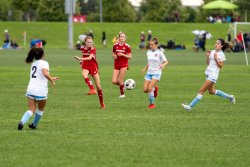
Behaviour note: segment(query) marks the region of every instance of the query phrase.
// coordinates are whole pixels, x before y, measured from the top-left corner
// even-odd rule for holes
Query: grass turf
[[[29,78],[29,66],[24,63],[27,50],[15,51],[1,51],[0,60],[0,90],[1,94],[0,99],[1,103],[0,112],[1,121],[0,132],[0,162],[1,166],[100,166],[114,167],[121,166],[143,166],[208,167],[232,167],[236,166],[247,167],[250,163],[250,135],[250,116],[249,112],[250,70],[245,66],[243,53],[238,54],[226,53],[227,59],[226,63],[222,70],[216,88],[235,95],[237,100],[236,105],[231,105],[229,101],[215,96],[211,96],[206,93],[201,102],[189,113],[182,109],[180,104],[184,102],[189,103],[196,95],[197,91],[204,81],[205,59],[204,53],[195,53],[188,51],[167,51],[166,55],[170,63],[163,73],[159,86],[159,95],[156,100],[156,107],[153,111],[147,109],[148,102],[146,94],[142,93],[143,77],[140,72],[146,62],[145,51],[133,50],[133,58],[130,62],[130,69],[125,78],[133,78],[137,85],[133,91],[126,91],[126,99],[118,99],[119,93],[118,87],[111,84],[113,64],[110,49],[98,49],[98,59],[100,66],[101,83],[103,88],[105,102],[107,107],[105,111],[101,110],[99,104],[97,96],[89,96],[85,95],[88,90],[81,76],[81,71],[76,61],[72,60],[74,55],[81,55],[76,51],[57,49],[46,49],[46,60],[49,60],[52,75],[61,77],[55,88],[50,87],[48,102],[45,113],[39,125],[37,130],[30,130],[26,125],[23,131],[17,131],[17,124],[23,114],[27,109],[25,93]]]

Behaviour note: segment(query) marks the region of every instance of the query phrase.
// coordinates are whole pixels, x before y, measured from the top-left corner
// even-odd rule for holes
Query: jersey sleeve
[[[41,66],[41,69],[47,69],[49,72],[49,66],[48,62],[44,61]]]
[[[167,59],[163,52],[160,52],[160,58],[162,62],[167,61]]]
[[[131,49],[130,46],[127,46],[127,53],[131,53]]]
[[[113,53],[116,53],[115,44],[113,46]]]
[[[225,53],[221,53],[219,54],[218,55],[218,60],[221,61],[225,61],[226,59],[225,55],[223,54]]]

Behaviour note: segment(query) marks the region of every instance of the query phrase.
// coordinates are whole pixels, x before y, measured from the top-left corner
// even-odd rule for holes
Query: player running
[[[86,94],[90,95],[94,95],[94,94],[98,93],[99,101],[102,109],[106,109],[104,108],[106,107],[103,100],[103,96],[100,80],[98,69],[98,65],[96,57],[96,50],[93,45],[93,40],[91,36],[87,36],[84,41],[86,45],[82,46],[81,46],[80,50],[82,51],[82,58],[81,58],[77,56],[73,57],[78,60],[79,60],[82,68],[82,75],[86,83],[90,89],[88,93]],[[97,93],[96,91],[91,81],[88,77],[89,73],[93,78],[97,89]]]
[[[113,45],[113,51],[112,55],[114,60],[114,67],[112,79],[112,83],[116,85],[119,85],[120,90],[120,94],[119,98],[125,98],[124,87],[124,78],[128,68],[128,59],[131,59],[132,57],[131,53],[131,49],[129,45],[124,41],[126,41],[126,37],[125,33],[121,32],[119,34],[119,41]]]
[[[228,44],[222,39],[218,39],[215,44],[215,50],[209,51],[208,51],[206,55],[207,57],[207,62],[208,66],[205,72],[206,76],[206,80],[205,81],[201,87],[198,92],[198,94],[189,105],[183,104],[182,105],[185,110],[190,111],[202,98],[206,90],[208,90],[210,94],[214,94],[224,98],[229,99],[234,105],[236,102],[234,95],[229,95],[219,90],[216,90],[215,87],[216,82],[218,78],[220,69],[222,68],[226,59],[225,54],[224,56],[224,51],[228,46]]]
[[[52,77],[49,73],[49,65],[47,61],[43,60],[45,56],[43,48],[39,48],[33,47],[29,52],[27,57],[25,61],[27,62],[25,63],[33,63],[31,64],[30,75],[30,79],[26,94],[26,95],[28,99],[28,111],[25,112],[20,121],[18,124],[18,130],[22,130],[25,123],[27,123],[30,117],[35,113],[35,116],[33,122],[28,126],[32,129],[36,129],[39,122],[45,110],[45,106],[47,101],[48,89],[48,79],[54,87],[55,81],[59,79],[58,77]],[[34,58],[36,60],[33,62]],[[37,103],[37,108],[36,106]]]
[[[144,73],[147,69],[147,72],[145,76],[144,85],[143,89],[144,93],[148,93],[149,97],[149,104],[148,108],[151,109],[155,108],[154,99],[157,97],[158,93],[158,87],[157,85],[160,80],[162,72],[162,71],[168,63],[168,62],[163,52],[159,49],[158,48],[158,39],[156,38],[152,38],[149,42],[149,49],[147,52],[147,65],[142,69],[142,73]]]

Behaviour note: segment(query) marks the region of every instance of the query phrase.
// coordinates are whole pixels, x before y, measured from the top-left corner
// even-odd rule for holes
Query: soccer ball
[[[127,79],[124,84],[126,89],[129,90],[131,90],[135,88],[136,84],[134,80],[132,79]]]

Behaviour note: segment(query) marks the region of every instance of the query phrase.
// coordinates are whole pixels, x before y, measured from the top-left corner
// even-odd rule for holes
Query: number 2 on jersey
[[[37,68],[38,67],[34,66],[32,68],[33,73],[32,74],[32,78],[36,78],[36,75],[35,75]]]

